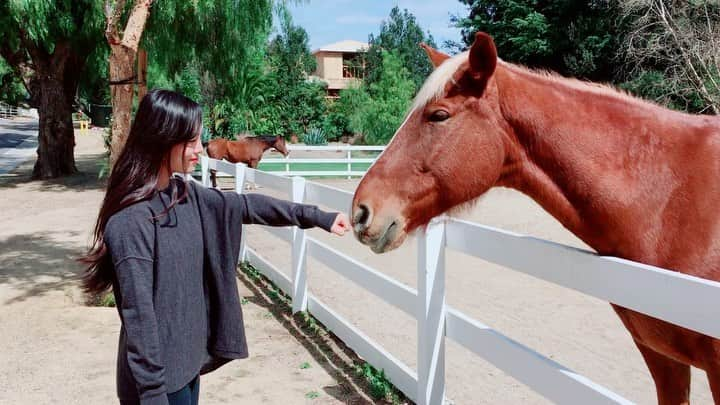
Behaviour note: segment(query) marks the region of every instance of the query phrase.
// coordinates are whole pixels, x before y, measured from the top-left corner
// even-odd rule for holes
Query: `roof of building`
[[[363,42],[352,40],[344,40],[342,41],[323,46],[317,49],[312,52],[314,54],[320,52],[362,52],[366,51],[369,46],[368,44]]]

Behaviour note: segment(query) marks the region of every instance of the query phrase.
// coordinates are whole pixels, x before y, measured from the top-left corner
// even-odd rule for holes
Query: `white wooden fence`
[[[288,145],[288,151],[313,151],[336,152],[345,152],[345,157],[341,158],[297,158],[293,157],[291,152],[287,157],[279,158],[270,158],[261,160],[261,164],[285,164],[285,171],[272,171],[275,173],[287,176],[347,176],[348,178],[362,176],[365,174],[366,170],[353,170],[352,164],[370,164],[374,162],[377,157],[353,158],[352,153],[357,151],[374,152],[382,152],[386,146],[359,146],[349,145],[327,146],[293,145]],[[291,170],[290,165],[295,163],[312,164],[345,164],[345,170]]]
[[[602,257],[590,252],[465,221],[442,217],[433,220],[424,232],[419,234],[417,291],[319,241],[305,235],[305,231],[294,228],[268,228],[271,232],[292,244],[292,278],[288,278],[259,253],[243,245],[240,259],[248,261],[291,297],[294,311],[307,310],[364,359],[377,368],[382,369],[395,386],[418,404],[439,404],[443,402],[445,386],[444,339],[452,339],[553,402],[565,404],[627,404],[631,402],[445,304],[445,277],[444,258],[446,249],[458,251],[516,270],[720,339],[720,283],[612,257]],[[412,370],[314,296],[307,291],[306,259],[308,255],[418,320],[418,371]],[[244,181],[252,181],[263,186],[289,193],[296,202],[324,205],[340,211],[349,211],[353,194],[299,178],[286,178],[202,156],[202,182],[208,186],[208,168],[235,176],[235,191],[242,194]]]
[[[18,116],[19,114],[18,108],[15,106],[8,105],[8,104],[0,101],[0,118],[8,119],[13,118]]]

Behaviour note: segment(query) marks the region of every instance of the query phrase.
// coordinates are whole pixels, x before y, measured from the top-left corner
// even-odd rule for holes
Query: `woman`
[[[182,95],[166,90],[153,90],[142,99],[125,146],[113,168],[94,232],[94,244],[82,261],[89,265],[83,279],[84,290],[96,295],[112,288],[121,320],[117,366],[117,390],[121,404],[197,404],[199,374],[211,371],[230,360],[248,356],[234,270],[239,252],[241,224],[260,224],[276,226],[294,225],[304,228],[317,226],[341,236],[350,228],[345,214],[326,213],[313,206],[292,203],[256,194],[242,195],[205,188],[171,174],[191,172],[197,162],[201,147],[202,118],[200,106]]]

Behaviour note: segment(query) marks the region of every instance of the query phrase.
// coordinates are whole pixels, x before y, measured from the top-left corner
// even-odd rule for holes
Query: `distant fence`
[[[7,119],[14,118],[18,116],[19,115],[19,111],[17,107],[16,106],[12,106],[6,103],[2,102],[0,102],[0,118]]]
[[[368,167],[376,160],[378,156],[354,157],[353,153],[371,153],[384,151],[385,146],[363,146],[347,145],[325,146],[297,145],[287,145],[290,154],[286,157],[276,158],[263,158],[260,163],[261,170],[285,176],[318,177],[362,177],[366,172]],[[321,152],[342,152],[344,156],[331,158],[308,157],[300,158],[293,157],[293,153],[298,151]],[[218,171],[218,177],[227,177],[228,175]],[[194,175],[200,175],[197,171]],[[303,167],[298,170],[298,166]]]
[[[271,170],[271,172],[287,176],[318,177],[324,176],[333,177],[341,176],[354,177],[363,176],[367,170],[356,168],[360,165],[368,165],[374,162],[377,157],[353,157],[353,152],[382,152],[386,146],[359,146],[349,145],[327,146],[293,145],[288,145],[288,151],[344,152],[345,156],[341,158],[297,158],[293,157],[291,152],[287,157],[281,158],[270,158],[261,160],[261,164],[284,164],[285,171]],[[333,165],[337,166],[342,165],[342,170],[334,167],[328,170],[321,170],[320,168],[312,170],[298,170],[291,167],[296,164],[326,166]],[[352,165],[356,165],[355,169]]]
[[[246,260],[292,298],[293,311],[307,310],[360,356],[376,367],[382,369],[397,388],[418,404],[442,404],[445,391],[445,337],[450,338],[551,401],[564,404],[627,404],[631,402],[446,304],[445,299],[445,253],[447,249],[464,253],[606,301],[617,304],[720,339],[720,324],[717,320],[717,310],[720,306],[720,283],[613,257],[602,257],[590,252],[465,221],[443,217],[434,219],[424,231],[418,231],[418,290],[413,289],[306,234],[299,228],[267,228],[270,232],[291,244],[292,274],[289,278],[258,252],[242,244],[240,260]],[[410,368],[308,291],[306,262],[308,255],[385,301],[417,319],[418,371]],[[327,206],[340,211],[349,211],[352,199],[351,193],[296,177],[290,178],[255,170],[202,156],[202,183],[209,185],[209,168],[234,176],[236,193],[243,193],[245,181],[288,193],[294,201]]]

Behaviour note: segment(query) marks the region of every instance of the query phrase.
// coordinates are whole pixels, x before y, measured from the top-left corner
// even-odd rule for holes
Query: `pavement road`
[[[33,120],[12,120],[0,119],[0,175],[5,174],[10,172],[23,162],[35,156],[38,143],[38,122]]]

